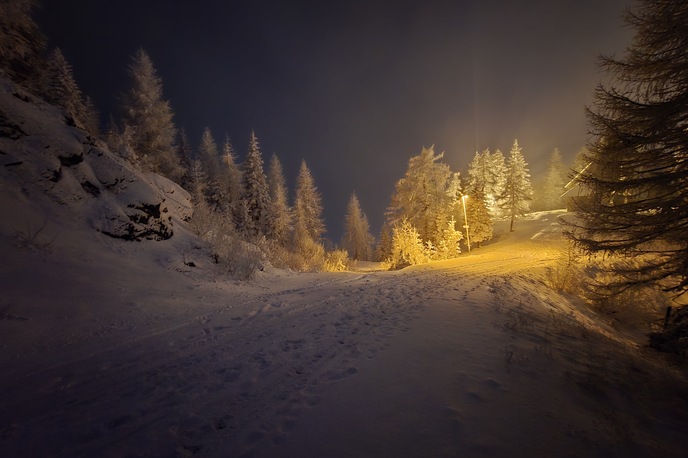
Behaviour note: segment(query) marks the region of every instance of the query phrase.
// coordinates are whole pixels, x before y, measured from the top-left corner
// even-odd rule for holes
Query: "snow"
[[[56,164],[28,146],[60,143],[68,153],[82,144],[56,111],[38,102],[21,104],[0,94],[0,108],[33,132],[18,139],[0,138],[0,324],[0,457],[295,457],[454,457],[458,456],[683,457],[688,450],[686,369],[645,347],[641,331],[592,312],[582,299],[553,291],[546,284],[544,270],[561,258],[562,244],[555,218],[562,212],[544,212],[516,222],[516,232],[508,232],[508,222],[497,223],[495,240],[458,258],[390,272],[380,271],[375,263],[358,262],[358,272],[297,274],[268,267],[249,282],[236,281],[216,269],[205,246],[188,232],[182,219],[190,207],[182,189],[155,176],[144,176],[101,148],[102,156],[87,155],[80,175],[67,167],[72,185],[57,189],[40,172]],[[140,200],[168,208],[172,237],[162,240],[124,241],[96,231],[105,205],[125,212],[130,202]],[[99,195],[80,195],[89,168],[95,172]],[[128,177],[126,189],[105,185],[117,170]],[[4,164],[25,160],[23,169]]]

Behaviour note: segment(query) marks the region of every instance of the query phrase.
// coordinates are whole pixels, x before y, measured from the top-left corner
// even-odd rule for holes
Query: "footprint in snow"
[[[349,367],[348,369],[341,371],[327,377],[329,381],[337,381],[342,380],[351,376],[357,373],[358,369],[355,367]]]

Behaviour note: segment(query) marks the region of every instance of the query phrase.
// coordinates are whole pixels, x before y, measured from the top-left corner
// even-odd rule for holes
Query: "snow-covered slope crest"
[[[175,225],[191,216],[192,210],[187,192],[166,178],[153,174],[144,175],[129,163],[109,151],[106,145],[75,126],[69,113],[49,105],[7,80],[0,78],[0,209],[20,208],[22,212],[3,211],[6,229],[22,225],[18,213],[27,213],[32,207],[47,220],[63,218],[79,222],[108,236],[129,241],[152,240],[164,240],[172,237]]]

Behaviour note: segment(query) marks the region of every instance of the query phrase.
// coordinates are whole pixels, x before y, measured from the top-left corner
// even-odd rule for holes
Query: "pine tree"
[[[393,243],[392,234],[392,230],[386,221],[382,227],[380,233],[377,245],[376,244],[374,255],[374,260],[380,262],[390,259],[392,255]]]
[[[564,187],[567,183],[566,176],[566,169],[559,151],[556,147],[552,154],[549,165],[544,188],[543,196],[545,209],[550,210],[563,208],[562,194],[566,191]]]
[[[295,227],[300,226],[303,233],[306,234],[315,241],[320,241],[322,235],[325,231],[325,227],[322,218],[322,206],[320,194],[315,186],[310,171],[303,159],[297,181],[296,198],[294,204],[294,221]]]
[[[468,173],[469,177],[469,189],[481,188],[488,204],[490,211],[497,217],[500,213],[500,203],[498,199],[504,191],[506,176],[506,167],[503,154],[497,149],[493,154],[487,149],[481,153],[476,152],[475,156],[469,167]]]
[[[521,152],[521,148],[516,139],[512,147],[507,165],[506,181],[504,190],[499,198],[501,201],[500,207],[511,221],[510,226],[510,231],[513,231],[514,221],[519,217],[525,216],[529,210],[529,201],[532,200],[532,189],[529,178],[527,164]]]
[[[286,244],[288,235],[291,227],[291,210],[288,204],[288,192],[283,172],[282,166],[276,154],[273,154],[270,164],[268,175],[268,180],[269,194],[272,205],[272,225],[270,231],[270,236],[281,244]]]
[[[224,199],[224,195],[221,182],[219,163],[220,159],[216,143],[209,128],[206,127],[202,136],[201,141],[197,153],[197,158],[201,163],[206,176],[205,196],[210,209],[214,210],[219,210]]]
[[[220,159],[217,145],[213,137],[210,129],[206,127],[202,135],[201,142],[198,148],[198,159],[200,159],[203,164],[209,179],[212,182],[217,182],[219,177],[219,161]]]
[[[442,236],[437,245],[434,251],[434,260],[443,260],[452,259],[458,257],[461,252],[459,243],[463,236],[460,232],[456,230],[456,221],[452,216],[450,220],[446,221],[442,232]]]
[[[41,70],[44,64],[41,58],[41,53],[45,47],[46,39],[30,15],[38,3],[34,0],[3,0],[0,9],[0,68],[5,70],[10,79],[36,92],[40,92]]]
[[[177,155],[181,167],[183,171],[180,181],[180,185],[189,191],[191,184],[192,171],[194,167],[193,152],[191,145],[183,127],[179,130],[179,134],[177,144]]]
[[[237,162],[237,157],[230,142],[229,136],[227,136],[223,145],[221,177],[223,177],[222,186],[225,208],[232,216],[232,221],[236,227],[242,227],[245,213],[241,203],[243,194],[243,184],[242,186],[243,175]]]
[[[88,133],[94,137],[100,137],[100,114],[93,103],[92,99],[86,95],[83,105],[84,105],[84,109],[80,116],[85,129]]]
[[[246,236],[253,238],[268,235],[272,223],[271,204],[266,178],[263,168],[263,162],[257,139],[253,131],[251,134],[248,152],[243,167],[243,181],[244,199],[246,203],[247,219],[243,223],[243,229]]]
[[[635,39],[623,59],[602,58],[602,65],[610,77],[610,84],[597,87],[593,105],[585,110],[595,138],[582,162],[592,164],[577,178],[590,197],[578,202],[577,220],[569,219],[569,235],[585,253],[604,253],[634,258],[630,267],[616,266],[617,279],[608,287],[610,292],[618,292],[632,285],[658,283],[668,290],[683,293],[688,289],[688,231],[688,132],[685,127],[688,116],[688,80],[685,75],[688,63],[688,2],[675,0],[642,0],[634,11],[627,11],[626,20],[636,31]]]
[[[360,204],[354,191],[351,197],[347,209],[347,213],[345,221],[345,245],[351,259],[365,261],[369,261],[371,254],[371,247],[373,239],[369,232],[369,223],[367,218],[360,208]]]
[[[466,212],[465,219],[459,219],[459,221],[468,221],[468,233],[471,244],[476,244],[479,249],[481,242],[492,239],[493,233],[493,223],[488,206],[486,198],[482,189],[477,187],[472,190],[465,200],[465,210]]]
[[[141,48],[133,57],[133,62],[128,69],[132,82],[131,90],[125,95],[123,102],[124,122],[134,129],[133,146],[136,152],[141,158],[141,166],[144,171],[152,171],[163,175],[173,180],[180,180],[182,172],[178,159],[175,153],[174,142],[176,130],[172,120],[173,114],[168,101],[162,100],[162,80],[158,77],[148,54]]]
[[[74,117],[84,111],[81,91],[73,77],[72,67],[66,61],[60,49],[56,47],[51,53],[46,63],[46,72],[44,76],[44,93],[48,101],[54,105],[70,111]]]
[[[395,186],[396,190],[392,197],[391,203],[387,213],[389,226],[393,227],[405,220],[415,227],[424,242],[437,240],[439,231],[443,230],[443,226],[438,226],[438,216],[446,215],[446,209],[449,199],[446,192],[447,181],[451,174],[448,166],[438,161],[442,159],[444,153],[435,155],[433,147],[423,148],[421,154],[410,159],[405,177],[399,180]]]

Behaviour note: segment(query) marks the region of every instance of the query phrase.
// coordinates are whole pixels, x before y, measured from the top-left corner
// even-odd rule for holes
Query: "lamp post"
[[[468,250],[469,254],[471,250],[471,248],[469,234],[469,228],[467,220],[466,204],[466,200],[468,197],[467,195],[463,195],[462,198],[464,213],[465,225],[463,226],[466,230],[466,238]]]

